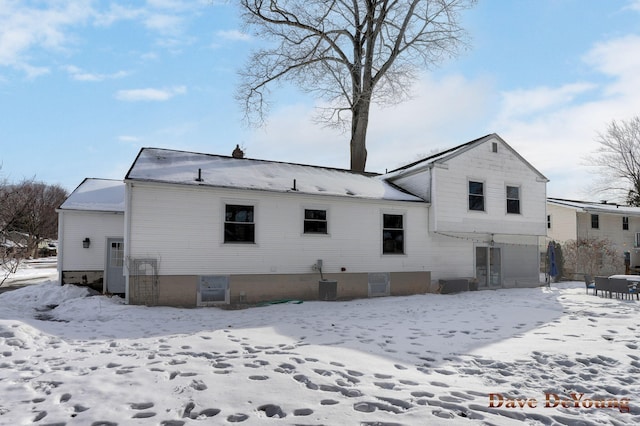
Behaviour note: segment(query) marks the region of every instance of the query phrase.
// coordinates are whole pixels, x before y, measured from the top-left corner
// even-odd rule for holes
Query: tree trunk
[[[354,106],[352,117],[350,150],[351,158],[351,165],[350,170],[364,173],[367,159],[366,138],[368,125],[370,104],[369,99],[358,101],[358,103]]]

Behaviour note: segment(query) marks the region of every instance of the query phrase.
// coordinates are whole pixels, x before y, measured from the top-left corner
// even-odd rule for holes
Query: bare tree
[[[16,238],[10,235],[16,220],[24,210],[26,203],[19,199],[19,186],[10,184],[5,178],[0,181],[0,287],[13,274],[17,271],[22,261],[26,255],[26,250]]]
[[[49,185],[31,180],[25,180],[16,184],[11,184],[3,179],[0,183],[0,286],[13,272],[14,274],[22,261],[29,256],[37,256],[39,243],[46,239],[57,237],[57,216],[55,209],[63,202],[67,195],[67,191],[57,185]]]
[[[562,244],[562,250],[565,268],[567,273],[571,272],[577,275],[588,274],[592,276],[599,275],[609,275],[624,272],[624,263],[622,254],[616,250],[614,244],[609,240],[605,238],[601,239],[595,238],[580,238],[576,240],[568,240]]]
[[[21,199],[26,200],[27,207],[23,213],[16,221],[14,228],[28,235],[28,244],[29,252],[33,257],[37,257],[39,243],[46,239],[57,238],[57,216],[55,209],[60,206],[67,196],[67,192],[61,187],[57,185],[50,185],[39,182],[30,182],[30,183],[22,185],[20,193]]]
[[[640,206],[640,118],[636,116],[630,120],[612,121],[604,133],[599,133],[596,140],[599,145],[598,149],[591,155],[587,159],[590,164],[599,168],[599,178],[596,184],[596,191],[609,194],[630,205]]]
[[[319,119],[326,123],[341,125],[350,124],[351,134],[350,149],[352,170],[364,172],[367,156],[366,139],[371,103],[387,104],[400,102],[408,97],[410,87],[420,69],[431,67],[446,58],[456,56],[460,48],[466,45],[466,34],[459,24],[459,13],[475,4],[475,0],[240,0],[243,20],[260,38],[275,41],[277,45],[254,52],[241,74],[242,80],[237,96],[250,123],[262,123],[268,108],[266,97],[270,85],[278,81],[288,81],[328,102],[329,106],[322,110]]]

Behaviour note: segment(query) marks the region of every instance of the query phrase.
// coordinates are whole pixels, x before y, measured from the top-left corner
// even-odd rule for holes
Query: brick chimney
[[[236,147],[233,151],[232,153],[232,157],[235,158],[241,159],[244,158],[244,151],[238,146],[240,145],[236,145]]]

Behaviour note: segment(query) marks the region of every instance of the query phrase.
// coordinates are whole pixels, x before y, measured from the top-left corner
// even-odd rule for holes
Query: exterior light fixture
[[[89,248],[90,246],[90,238],[86,237],[82,242],[83,248]]]

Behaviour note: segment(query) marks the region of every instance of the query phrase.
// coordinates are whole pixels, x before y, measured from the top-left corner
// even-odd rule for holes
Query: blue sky
[[[31,177],[72,190],[86,177],[123,178],[141,147],[160,147],[228,155],[238,143],[249,157],[347,168],[349,164],[348,134],[314,124],[312,118],[315,101],[290,86],[273,89],[273,107],[265,128],[249,129],[242,123],[242,113],[233,96],[237,83],[237,71],[245,64],[251,50],[261,43],[243,30],[233,1],[188,0],[106,1],[78,0],[1,0],[0,11],[0,175],[12,181]],[[412,99],[401,104],[372,111],[369,130],[367,170],[382,172],[495,131],[549,179],[548,196],[600,200],[591,190],[594,170],[586,165],[585,156],[596,148],[595,138],[613,120],[627,119],[640,114],[640,0],[480,0],[477,6],[465,12],[462,20],[471,38],[471,48],[458,57],[424,73],[411,89]]]

